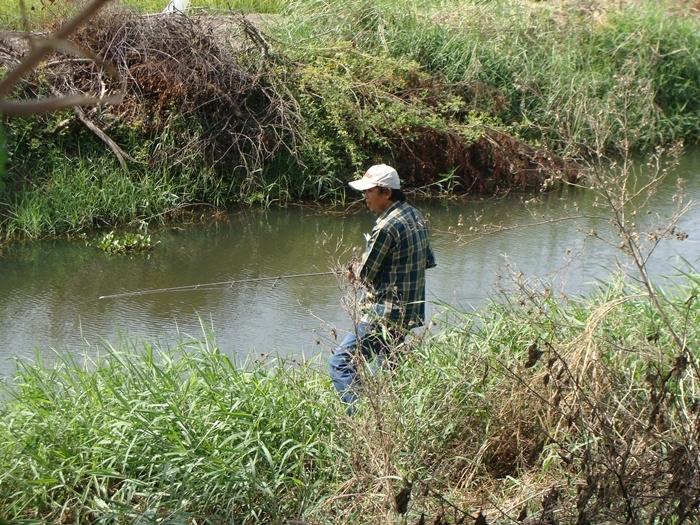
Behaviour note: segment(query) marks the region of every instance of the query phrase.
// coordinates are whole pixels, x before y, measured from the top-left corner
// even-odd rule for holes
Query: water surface
[[[181,338],[201,339],[207,331],[225,353],[239,357],[267,353],[298,357],[330,352],[335,331],[340,338],[351,325],[340,299],[342,292],[336,279],[328,276],[243,283],[225,288],[98,300],[99,296],[141,289],[162,288],[211,282],[324,271],[346,260],[363,241],[362,233],[370,230],[375,218],[358,204],[350,214],[312,208],[290,207],[285,209],[232,211],[226,219],[212,224],[162,229],[151,234],[158,244],[149,256],[108,256],[83,241],[56,241],[19,244],[6,248],[0,263],[0,377],[12,374],[14,358],[32,359],[37,353],[50,359],[54,351],[81,354],[124,340],[169,344]],[[479,307],[502,288],[513,288],[511,276],[518,273],[535,286],[545,283],[566,294],[585,294],[625,261],[603,210],[595,206],[592,193],[567,189],[539,196],[515,195],[504,198],[422,202],[417,205],[429,216],[438,266],[427,273],[428,317],[438,314],[444,304],[467,312]],[[681,219],[680,228],[690,236],[685,240],[663,240],[648,263],[654,276],[671,276],[689,263],[697,268],[700,257],[700,209],[695,207]],[[672,179],[668,180],[653,199],[650,214],[642,213],[639,222],[651,224],[673,214],[676,176],[687,178],[686,198],[700,201],[700,151],[688,153]],[[496,224],[504,230],[489,234],[475,234],[469,227]],[[587,235],[593,230],[613,241],[611,245]]]

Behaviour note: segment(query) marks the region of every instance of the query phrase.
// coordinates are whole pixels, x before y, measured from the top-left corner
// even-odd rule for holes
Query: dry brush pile
[[[147,131],[162,132],[172,114],[195,120],[202,126],[203,135],[197,147],[208,151],[215,162],[228,161],[233,172],[240,166],[248,172],[257,170],[283,145],[293,146],[298,117],[288,102],[265,82],[267,63],[263,60],[246,60],[247,46],[227,52],[217,45],[211,30],[192,19],[182,16],[117,16],[107,15],[97,19],[74,37],[76,44],[115,66],[122,81],[121,85],[111,82],[111,89],[125,91],[125,102],[111,111],[109,117],[129,123],[138,123]],[[106,89],[103,70],[91,63],[79,68],[72,67],[58,75],[70,79],[73,85],[64,90],[91,92]],[[267,50],[265,42],[255,28],[241,16],[235,29],[244,43],[258,45],[263,57]],[[184,158],[190,145],[183,143],[180,151],[162,152],[176,159]]]
[[[183,16],[147,16],[115,11],[100,15],[72,36],[70,43],[48,58],[32,76],[24,81],[18,94],[19,98],[35,98],[45,94],[58,95],[85,94],[95,96],[122,94],[121,104],[86,110],[74,108],[75,115],[63,121],[59,128],[73,132],[87,126],[119,160],[123,168],[147,169],[162,168],[177,170],[178,166],[196,163],[212,166],[220,165],[229,178],[245,179],[259,173],[265,163],[282,148],[293,152],[298,132],[298,112],[289,97],[272,87],[267,80],[272,61],[266,59],[268,48],[263,36],[242,16],[229,25],[241,45],[238,49],[225,49],[216,42],[212,29],[194,19]],[[27,49],[21,41],[6,39],[0,42],[0,57],[7,68],[13,66]],[[137,154],[144,141],[155,138],[162,146]],[[10,140],[25,141],[27,137],[12,137],[10,127]]]

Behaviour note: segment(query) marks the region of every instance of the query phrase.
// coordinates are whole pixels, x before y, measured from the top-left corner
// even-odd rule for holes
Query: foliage
[[[30,30],[42,30],[69,16],[75,12],[76,4],[68,0],[56,0],[49,2],[42,0],[26,0],[24,3],[26,7],[26,24]],[[285,4],[279,0],[191,0],[189,4],[190,12],[203,9],[212,10],[238,10],[249,13],[278,13]],[[0,0],[0,29],[20,29],[25,26],[20,13],[19,0]],[[160,13],[168,4],[168,0],[123,0],[114,3],[133,11],[143,13]]]
[[[697,18],[673,13],[668,5],[646,2],[612,10],[601,5],[601,15],[566,5],[559,7],[545,3],[501,2],[484,3],[460,2],[460,8],[417,7],[386,3],[349,2],[342,9],[335,3],[298,1],[289,6],[288,15],[295,17],[293,39],[304,38],[323,41],[327,46],[349,38],[367,53],[386,52],[395,57],[411,59],[433,75],[440,75],[460,90],[468,109],[490,114],[533,140],[543,141],[559,152],[576,155],[594,150],[605,152],[620,149],[624,140],[633,148],[644,148],[672,140],[699,140],[700,92],[700,42]]]
[[[119,255],[139,253],[152,250],[154,246],[150,234],[137,232],[115,233],[113,230],[100,237],[97,243],[97,247],[104,252],[110,255]]]
[[[53,235],[71,234],[97,227],[125,224],[137,218],[152,221],[161,221],[177,214],[193,202],[218,202],[225,191],[209,170],[185,167],[182,171],[164,172],[146,170],[134,173],[132,178],[125,176],[115,159],[107,155],[89,160],[77,158],[66,159],[60,158],[51,177],[39,176],[33,187],[17,191],[7,207],[7,215],[1,223],[5,236],[37,238],[48,234]],[[46,161],[53,161],[51,156]]]
[[[474,140],[483,134],[483,127],[470,125],[469,118],[460,118],[460,113],[464,108],[463,100],[444,85],[426,75],[414,61],[387,56],[383,53],[367,54],[351,42],[337,42],[330,51],[319,50],[308,56],[308,50],[302,50],[303,67],[299,68],[290,88],[300,107],[303,125],[299,156],[306,172],[314,174],[314,179],[309,180],[310,189],[302,187],[300,197],[311,190],[315,198],[337,197],[350,173],[361,173],[368,163],[395,157],[398,142],[418,140],[429,130],[438,133],[454,130],[463,134],[466,140]],[[393,158],[394,164],[401,161]]]

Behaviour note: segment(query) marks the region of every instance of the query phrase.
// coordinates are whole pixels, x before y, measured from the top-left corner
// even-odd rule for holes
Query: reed
[[[126,177],[114,159],[104,157],[95,159],[65,159],[56,167],[51,176],[32,189],[17,192],[6,205],[5,216],[0,223],[5,238],[34,238],[72,234],[117,224],[125,224],[138,219],[154,222],[165,221],[170,215],[177,215],[182,208],[196,202],[220,202],[226,198],[220,194],[221,186],[212,183],[212,176],[206,168],[197,172],[187,171],[178,177],[168,173],[146,171],[140,176]]]

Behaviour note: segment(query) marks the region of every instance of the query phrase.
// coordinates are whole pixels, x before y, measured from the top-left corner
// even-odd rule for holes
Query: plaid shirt
[[[433,253],[429,245],[427,223],[420,211],[405,202],[394,202],[379,216],[367,242],[367,248],[362,258],[359,274],[368,291],[366,300],[362,306],[363,320],[370,321],[380,318],[408,329],[423,325],[425,317],[425,270],[436,266]]]

